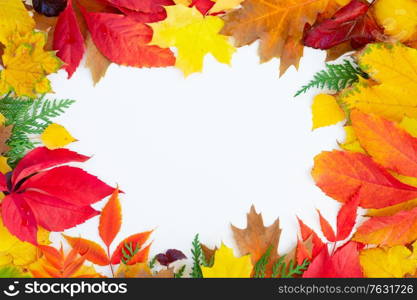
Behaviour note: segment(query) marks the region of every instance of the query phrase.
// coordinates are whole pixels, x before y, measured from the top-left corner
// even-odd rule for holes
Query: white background
[[[282,254],[295,245],[298,229],[296,214],[318,230],[318,219],[315,208],[319,208],[332,225],[335,221],[338,204],[328,198],[315,186],[310,174],[314,156],[324,150],[332,150],[343,137],[343,130],[337,126],[311,131],[311,103],[314,92],[296,98],[292,97],[299,88],[310,80],[315,72],[324,68],[325,52],[307,49],[298,72],[292,67],[282,78],[278,77],[279,60],[259,65],[256,44],[238,49],[231,66],[220,64],[210,56],[206,57],[204,72],[184,79],[180,71],[174,68],[156,69],[138,69],[111,65],[104,79],[94,88],[88,69],[81,67],[69,81],[64,70],[51,78],[56,98],[69,98],[77,101],[65,115],[56,121],[66,127],[80,141],[70,146],[74,150],[94,157],[82,167],[112,185],[118,184],[125,193],[122,197],[123,225],[116,242],[134,233],[154,229],[152,255],[171,248],[182,249],[188,256],[194,234],[200,233],[201,241],[210,246],[219,245],[222,240],[229,246],[234,246],[229,223],[242,227],[246,226],[246,215],[252,203],[263,214],[267,226],[279,216],[283,230],[279,249]],[[97,230],[98,217],[67,232],[69,234],[99,241]]]

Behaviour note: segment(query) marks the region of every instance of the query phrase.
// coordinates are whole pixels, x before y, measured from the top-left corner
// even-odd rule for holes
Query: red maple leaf
[[[22,240],[36,245],[38,225],[50,231],[62,231],[82,223],[100,213],[90,206],[112,193],[114,189],[103,182],[96,177],[78,168],[70,166],[58,166],[71,162],[84,162],[90,158],[66,149],[49,150],[43,146],[30,151],[18,164],[12,173],[0,174],[0,189],[6,195],[1,204],[1,213],[4,224],[10,232]]]
[[[326,50],[343,43],[349,41],[354,49],[360,48],[367,44],[375,41],[382,31],[375,21],[369,13],[370,4],[367,3],[360,0],[352,0],[350,3],[343,7],[334,14],[332,18],[326,19],[312,27],[306,34],[304,40],[305,45],[313,48]]]

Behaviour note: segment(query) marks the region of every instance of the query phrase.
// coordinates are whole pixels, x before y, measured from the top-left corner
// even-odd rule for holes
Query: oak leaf
[[[6,143],[11,136],[13,128],[13,125],[6,126],[2,125],[0,125],[0,154],[3,154],[9,151],[10,149],[10,147]]]
[[[303,52],[302,40],[304,31],[306,24],[313,24],[321,13],[333,14],[338,7],[335,1],[329,0],[247,0],[242,3],[241,8],[232,11],[224,16],[225,25],[221,33],[226,35],[233,36],[236,46],[240,47],[251,44],[257,40],[260,39],[259,53],[261,62],[266,62],[275,57],[281,59],[280,71],[281,75],[292,65],[298,67],[299,62]]]
[[[278,245],[281,233],[281,230],[279,226],[279,219],[275,220],[274,223],[267,227],[264,226],[263,218],[261,213],[257,213],[253,205],[247,215],[247,227],[243,229],[240,229],[232,225],[231,226],[234,238],[238,247],[240,254],[245,255],[250,254],[251,256],[252,264],[255,265],[264,254],[270,249],[270,256],[269,263],[266,269],[267,275],[271,275],[273,265],[278,258]]]

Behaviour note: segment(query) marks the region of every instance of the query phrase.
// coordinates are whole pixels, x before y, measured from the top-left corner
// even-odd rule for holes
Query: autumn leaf
[[[344,127],[345,135],[345,139],[343,142],[339,143],[339,146],[346,151],[355,152],[366,154],[366,152],[360,144],[358,139],[352,126],[351,125],[347,125],[345,126]]]
[[[17,165],[8,184],[5,175],[0,174],[0,185],[1,191],[5,192],[6,196],[2,201],[2,216],[3,222],[10,232],[22,240],[37,244],[36,237],[39,225],[50,231],[62,231],[82,223],[100,213],[90,206],[113,192],[112,188],[92,175],[76,167],[64,166],[55,166],[66,163],[87,161],[87,157],[65,149],[50,150],[41,146],[29,152]]]
[[[146,242],[149,238],[153,231],[149,231],[145,232],[132,235],[120,242],[116,249],[113,253],[111,259],[111,264],[118,264],[123,261],[121,259],[125,257],[123,252],[127,252],[126,246],[128,245],[131,249],[136,250],[136,253],[127,260],[127,265],[132,265],[138,263],[147,261],[148,256],[149,252],[149,246],[143,247]]]
[[[58,51],[57,55],[62,61],[66,63],[65,68],[68,74],[68,78],[72,78],[71,77],[79,65],[85,51],[84,40],[77,21],[72,2],[72,0],[67,0],[67,6],[63,12],[59,16],[54,31],[53,48]]]
[[[339,241],[345,240],[351,233],[356,222],[357,212],[359,201],[358,192],[347,202],[342,206],[338,213],[337,220],[337,231],[336,240]]]
[[[359,66],[372,78],[369,80],[360,80],[360,82],[342,92],[339,97],[339,101],[343,103],[350,109],[356,108],[366,113],[374,113],[383,117],[400,122],[405,115],[409,117],[417,117],[417,104],[415,100],[417,97],[417,50],[400,44],[379,44],[368,45],[358,56]]]
[[[349,242],[336,250],[334,254],[330,255],[326,245],[319,254],[315,258],[304,273],[302,278],[358,278],[363,276],[359,260],[359,251],[361,247],[358,243],[353,242]]]
[[[185,259],[187,258],[184,254],[184,253],[179,250],[175,249],[170,249],[165,252],[166,253],[161,253],[155,256],[156,260],[163,266],[169,266],[170,264],[179,260]],[[208,259],[207,257],[204,258]]]
[[[384,119],[375,115],[367,115],[355,109],[351,114],[352,125],[359,140],[362,146],[376,162],[388,169],[403,175],[417,177],[417,138],[412,137],[410,134],[395,123]]]
[[[362,47],[367,44],[375,41],[378,35],[381,35],[380,29],[373,18],[369,13],[370,4],[359,0],[352,0],[350,3],[339,10],[330,18],[322,21],[312,27],[306,34],[304,41],[304,45],[315,48],[325,50],[332,48],[348,41],[353,49],[357,49]]]
[[[368,244],[383,245],[391,246],[398,245],[404,245],[417,240],[417,208],[405,211],[401,211],[391,216],[373,217],[362,224],[357,230],[353,238],[353,240]]]
[[[103,209],[100,216],[99,229],[99,234],[104,243],[109,248],[111,244],[120,230],[122,220],[121,207],[119,199],[119,190],[117,187],[114,191],[111,197]]]
[[[44,257],[39,260],[30,266],[29,269],[33,276],[39,278],[92,278],[103,277],[95,271],[94,267],[89,267],[84,265],[85,257],[79,256],[77,250],[73,249],[66,255],[65,255],[61,245],[60,251],[50,246],[39,246],[44,256]]]
[[[250,278],[252,271],[253,267],[250,255],[243,256],[238,258],[234,256],[232,248],[229,248],[223,244],[215,253],[214,258],[214,264],[212,267],[208,267],[202,266],[201,268],[204,278]]]
[[[365,276],[371,278],[373,277],[378,278],[401,278],[408,274],[415,274],[417,267],[416,245],[414,242],[413,247],[413,252],[406,247],[400,245],[391,247],[366,249],[361,251],[360,256],[360,262]]]
[[[360,153],[334,151],[332,152],[323,152],[315,157],[315,162],[312,174],[317,186],[319,187],[329,196],[340,202],[345,202],[349,200],[357,193],[359,198],[359,205],[364,208],[381,208],[393,205],[417,198],[417,188],[404,184],[396,179],[381,166],[376,163],[367,155]]]
[[[8,139],[10,138],[12,133],[13,127],[13,125],[6,126],[2,125],[0,125],[0,154],[3,154],[9,151],[10,149],[10,148],[7,144]]]
[[[4,54],[2,58],[5,67],[0,74],[0,94],[14,91],[17,96],[23,96],[34,97],[40,93],[47,93],[51,91],[50,82],[46,76],[59,70],[62,65],[61,60],[56,57],[54,52],[48,52],[43,50],[46,42],[46,34],[32,31],[24,35],[16,33],[7,40]]]
[[[76,238],[65,235],[63,235],[66,240],[71,246],[75,250],[83,257],[87,260],[97,265],[102,266],[106,266],[110,264],[110,260],[107,254],[103,248],[98,244],[92,241],[86,239],[80,238]]]
[[[76,140],[67,130],[66,128],[61,125],[55,123],[51,123],[44,131],[41,135],[41,139],[43,144],[49,149],[53,150],[54,149],[62,148],[73,142],[77,141]]]
[[[321,211],[318,211],[320,224],[321,229],[326,239],[330,242],[335,242],[336,240],[336,235],[333,229],[326,219],[324,218],[320,212]]]
[[[109,60],[118,64],[137,67],[161,67],[172,66],[175,62],[175,58],[173,54],[169,49],[165,49],[155,46],[148,45],[152,38],[152,30],[148,25],[138,22],[127,16],[118,14],[89,12],[82,8],[83,14],[87,23],[92,38],[95,44],[102,54],[108,58]]]
[[[21,0],[0,0],[0,43],[7,44],[11,35],[16,34],[21,34],[23,35],[33,30],[35,26],[34,20],[30,17],[29,12],[25,8]]]
[[[91,37],[89,34],[86,40],[86,67],[90,70],[92,77],[94,85],[95,85],[103,78],[107,71],[107,70],[111,63],[112,62],[108,59],[98,50]]]
[[[250,254],[252,262],[254,266],[270,247],[271,249],[270,262],[266,269],[266,273],[270,276],[272,271],[272,267],[278,258],[278,245],[281,233],[281,230],[279,226],[279,219],[275,220],[274,223],[267,227],[264,226],[262,214],[256,212],[255,208],[253,205],[247,215],[247,227],[244,229],[240,229],[232,225],[231,226],[234,238],[237,244],[239,250],[242,255]]]
[[[301,241],[305,243],[306,241],[307,243],[309,239],[311,239],[312,247],[311,255],[312,257],[316,257],[321,251],[324,246],[326,246],[314,231],[301,220],[301,219],[297,218],[300,229],[301,237]]]
[[[417,39],[417,2],[414,0],[379,0],[375,2],[373,11],[376,19],[381,26],[385,29],[385,33],[391,36],[395,39],[403,42]]]
[[[337,104],[335,96],[324,94],[320,94],[314,97],[312,108],[312,116],[313,130],[318,128],[336,124],[342,121],[346,118],[345,114],[338,104]]]
[[[151,44],[163,47],[177,47],[178,53],[175,66],[182,70],[185,76],[187,76],[193,73],[202,71],[204,57],[209,53],[213,55],[219,62],[229,64],[233,53],[235,52],[235,48],[229,43],[227,38],[219,34],[219,32],[223,26],[223,22],[219,17],[213,16],[208,16],[204,17],[195,7],[190,8],[182,5],[166,6],[167,15],[167,19],[161,22],[149,24],[152,28],[154,32]]]
[[[19,239],[10,233],[0,219],[0,237],[1,241],[0,246],[0,266],[11,265],[22,267],[25,267],[36,261],[41,255],[41,253],[37,247],[30,243],[20,241]],[[37,235],[37,240],[39,244],[45,245],[49,243],[49,232],[41,228],[40,228]]]
[[[116,7],[126,15],[130,17],[139,22],[147,23],[156,22],[160,21],[165,19],[167,15],[164,7],[176,4],[171,0],[143,0],[139,1],[123,0],[105,0]]]
[[[317,19],[319,14],[323,13],[332,14],[337,8],[336,2],[332,0],[294,0],[290,1],[286,0],[247,0],[242,3],[241,8],[230,12],[224,17],[225,25],[221,33],[226,35],[233,36],[236,46],[240,47],[251,44],[257,40],[260,39],[259,53],[261,62],[266,62],[275,57],[281,59],[280,73],[282,74],[292,65],[298,67],[299,61],[303,53],[303,47],[301,42],[306,24],[313,24]]]

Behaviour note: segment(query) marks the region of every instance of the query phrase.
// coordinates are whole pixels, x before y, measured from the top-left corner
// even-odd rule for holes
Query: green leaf
[[[48,125],[52,123],[52,119],[64,113],[75,101],[67,99],[61,100],[49,100],[42,97],[37,99],[19,98],[14,98],[7,95],[0,100],[0,113],[3,114],[6,119],[6,125],[13,125],[12,135],[6,143],[12,148],[6,155],[9,163],[13,168],[21,158],[30,150],[36,147],[39,143],[31,138],[32,135],[39,135],[45,130]]]
[[[199,235],[197,234],[194,239],[192,243],[192,248],[191,250],[193,263],[191,275],[192,278],[203,278],[201,267],[201,266],[205,260],[203,257],[204,255],[202,251],[201,244],[199,240]]]
[[[187,265],[183,265],[174,275],[174,278],[182,278],[184,274],[186,266]]]
[[[28,273],[24,273],[19,269],[15,267],[9,266],[5,267],[0,268],[0,278],[27,278],[31,277]]]
[[[368,78],[370,77],[355,64],[350,61],[345,60],[343,64],[326,64],[326,70],[323,70],[315,74],[312,80],[306,85],[301,88],[295,95],[296,97],[306,92],[312,88],[318,88],[322,89],[326,88],[337,92],[350,86],[354,83],[359,81],[359,77]]]
[[[267,265],[269,262],[271,254],[271,252],[273,248],[274,247],[270,246],[265,253],[258,261],[255,265],[254,268],[254,278],[265,278],[266,274],[266,269]]]

